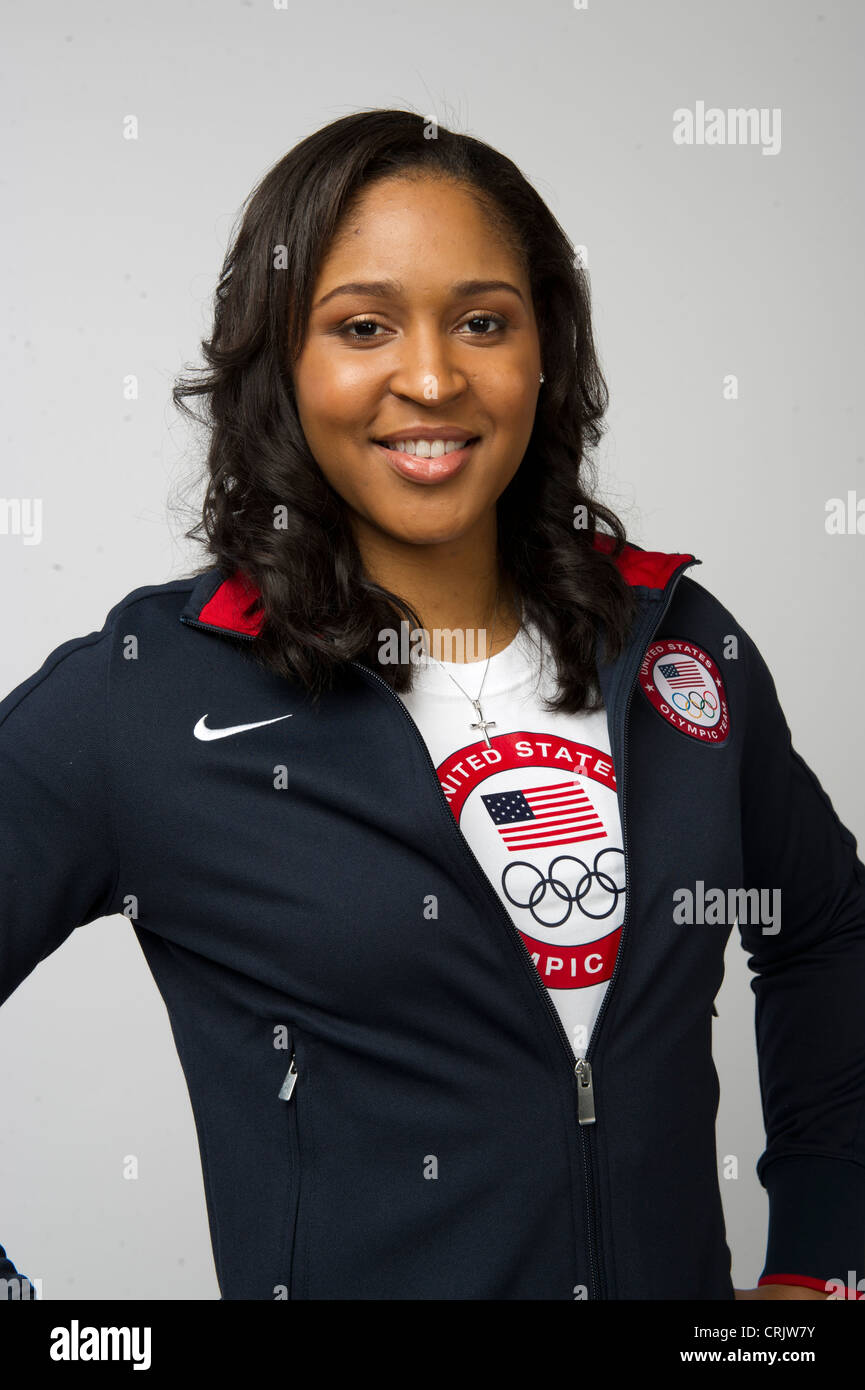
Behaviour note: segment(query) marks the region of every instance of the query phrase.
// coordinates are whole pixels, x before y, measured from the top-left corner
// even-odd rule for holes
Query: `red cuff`
[[[840,1291],[838,1287],[838,1281],[829,1281],[816,1279],[809,1276],[794,1274],[769,1274],[758,1278],[758,1287],[765,1284],[785,1284],[806,1287],[825,1293]],[[856,1289],[855,1285],[847,1285],[843,1297],[847,1299],[865,1299],[865,1293]]]

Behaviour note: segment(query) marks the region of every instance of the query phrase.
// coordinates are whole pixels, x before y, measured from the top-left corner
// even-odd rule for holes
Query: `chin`
[[[458,541],[466,534],[466,526],[452,529],[436,529],[400,530],[387,533],[395,540],[405,544],[417,546],[426,546],[443,545]]]

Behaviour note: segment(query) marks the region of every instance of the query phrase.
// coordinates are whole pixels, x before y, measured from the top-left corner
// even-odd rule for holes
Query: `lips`
[[[457,475],[469,461],[480,437],[471,437],[463,443],[459,441],[437,441],[451,446],[450,452],[445,451],[435,457],[425,457],[400,451],[388,444],[375,440],[374,445],[393,470],[402,477],[418,483],[429,484],[444,482]],[[406,440],[396,442],[416,442]]]

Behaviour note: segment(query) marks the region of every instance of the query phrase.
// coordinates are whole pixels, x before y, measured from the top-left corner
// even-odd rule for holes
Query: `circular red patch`
[[[729,711],[724,682],[717,664],[705,650],[689,642],[678,639],[659,639],[646,649],[639,673],[639,683],[648,700],[664,719],[681,732],[698,740],[718,744],[727,739],[730,729]]]

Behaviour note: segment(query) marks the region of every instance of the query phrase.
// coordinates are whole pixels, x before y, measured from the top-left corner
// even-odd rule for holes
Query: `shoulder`
[[[119,620],[126,618],[171,618],[176,623],[186,601],[195,588],[200,585],[203,577],[222,576],[215,566],[192,575],[161,583],[138,586],[119,599],[108,612],[102,631],[115,629]]]
[[[670,612],[678,616],[692,615],[700,621],[709,623],[715,630],[723,628],[726,632],[744,637],[745,631],[734,614],[721,600],[718,596],[689,574],[683,574],[670,606]]]
[[[0,698],[0,726],[17,710],[21,710],[26,702],[28,710],[38,708],[46,715],[59,714],[70,700],[80,708],[89,705],[95,709],[104,697],[107,669],[116,639],[161,627],[163,631],[172,631],[179,626],[179,613],[201,577],[197,575],[164,582],[138,586],[119,598],[108,611],[101,627],[66,639],[47,654],[39,667]]]

